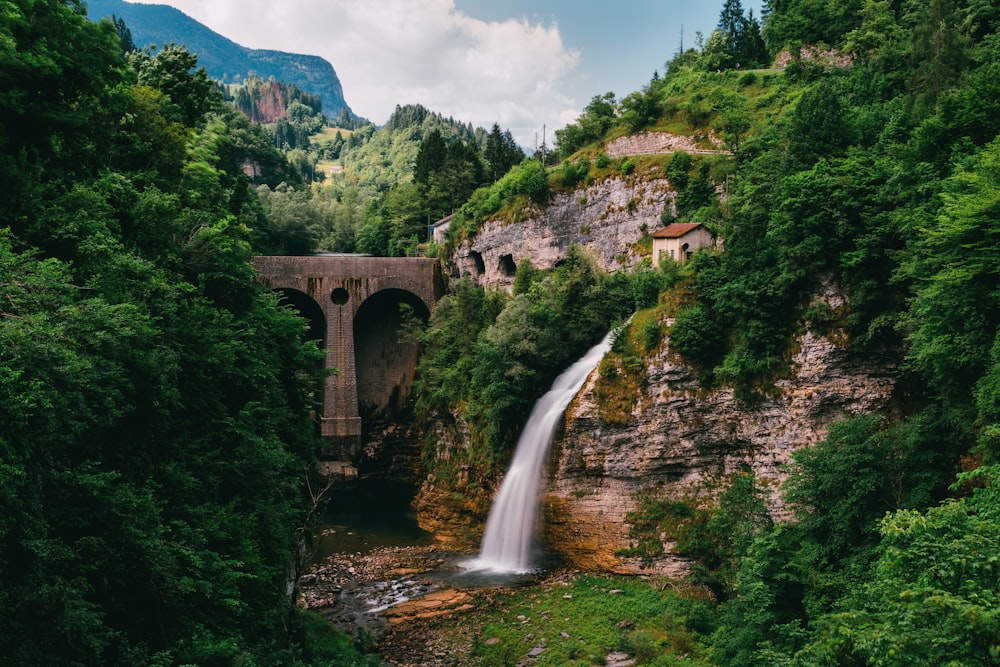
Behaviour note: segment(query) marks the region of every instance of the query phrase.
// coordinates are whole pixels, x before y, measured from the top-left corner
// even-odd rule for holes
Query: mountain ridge
[[[123,20],[131,32],[134,43],[139,49],[151,44],[159,46],[171,42],[183,45],[198,58],[199,64],[205,68],[210,78],[227,83],[234,83],[244,79],[251,70],[264,79],[272,78],[289,83],[320,97],[325,115],[335,119],[345,109],[351,118],[358,118],[345,100],[341,83],[332,64],[320,56],[246,47],[216,32],[179,10],[162,4],[142,4],[116,0],[88,0],[88,17],[96,21],[112,15]]]

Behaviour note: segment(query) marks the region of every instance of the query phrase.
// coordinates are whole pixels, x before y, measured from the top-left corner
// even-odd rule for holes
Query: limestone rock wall
[[[831,338],[804,333],[794,359],[795,377],[778,382],[779,396],[752,408],[735,401],[731,389],[701,392],[691,371],[678,363],[666,344],[648,368],[649,383],[632,414],[632,423],[620,428],[601,425],[593,393],[596,372],[567,412],[564,431],[553,444],[545,499],[547,547],[575,566],[622,572],[657,572],[676,575],[685,571],[686,563],[668,555],[652,565],[614,555],[630,545],[625,514],[636,508],[639,493],[650,492],[680,499],[709,481],[749,466],[772,493],[772,509],[777,518],[785,514],[777,489],[787,476],[783,469],[796,449],[822,441],[831,422],[846,414],[878,412],[889,403],[895,384],[895,368],[869,366],[855,360]]]
[[[660,216],[665,206],[674,206],[675,195],[665,177],[646,180],[629,178],[608,180],[567,194],[557,194],[547,206],[527,220],[516,223],[493,220],[485,221],[475,238],[457,249],[451,261],[458,276],[470,276],[480,285],[509,288],[512,284],[517,265],[528,258],[536,268],[551,269],[566,257],[567,249],[574,244],[583,246],[591,252],[601,267],[609,270],[630,269],[642,258],[637,245],[644,231],[653,232],[661,226]]]

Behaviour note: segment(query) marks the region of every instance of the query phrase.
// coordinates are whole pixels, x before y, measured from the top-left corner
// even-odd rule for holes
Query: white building
[[[659,265],[661,258],[665,256],[679,263],[685,263],[696,250],[715,246],[715,236],[700,223],[673,223],[653,233],[653,265]]]

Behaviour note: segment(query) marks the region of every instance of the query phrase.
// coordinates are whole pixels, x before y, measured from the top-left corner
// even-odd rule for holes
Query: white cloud
[[[385,122],[397,104],[418,103],[444,115],[489,129],[494,121],[511,130],[517,140],[529,149],[546,124],[551,145],[552,131],[575,118],[582,104],[567,93],[569,76],[578,66],[580,54],[564,45],[557,24],[536,23],[524,18],[488,23],[457,11],[453,0],[189,0],[148,0],[168,3],[244,46],[314,54],[331,61],[341,80],[347,100],[355,112],[380,124]]]

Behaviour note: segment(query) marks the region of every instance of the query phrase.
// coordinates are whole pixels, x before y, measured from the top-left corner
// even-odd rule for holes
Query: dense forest
[[[5,6],[0,25],[0,363],[0,662],[12,665],[213,665],[366,664],[345,638],[296,608],[295,586],[300,542],[309,524],[318,443],[309,416],[321,366],[316,348],[302,343],[303,323],[255,284],[249,258],[264,216],[253,187],[292,181],[287,162],[258,127],[226,104],[190,54],[180,47],[122,54],[114,24],[86,21],[82,2],[20,0]],[[241,167],[249,161],[259,165],[253,182]]]
[[[727,477],[715,503],[691,505],[647,497],[632,519],[695,563],[688,609],[670,620],[698,638],[681,656],[660,649],[648,664],[793,665],[1000,664],[1000,501],[996,493],[1000,439],[1000,4],[990,0],[769,0],[760,18],[725,0],[716,32],[677,53],[639,92],[596,94],[577,121],[558,131],[553,167],[525,155],[498,125],[484,132],[416,107],[399,107],[385,127],[352,128],[335,147],[345,173],[316,184],[267,131],[230,105],[184,47],[141,52],[122,48],[119,24],[89,22],[78,0],[14,0],[0,19],[0,479],[0,656],[14,664],[367,664],[346,639],[296,608],[294,586],[301,543],[317,501],[313,466],[318,446],[310,420],[321,352],[301,340],[304,325],[255,284],[249,258],[254,253],[356,250],[385,255],[447,252],[489,216],[513,220],[557,191],[635,169],[602,153],[607,139],[648,129],[720,136],[730,155],[704,157],[677,151],[661,167],[678,195],[663,219],[699,220],[725,240],[724,251],[699,253],[687,264],[642,265],[632,273],[605,273],[578,247],[551,273],[519,262],[511,295],[455,280],[426,327],[409,330],[425,346],[414,387],[422,423],[460,418],[470,425],[467,460],[439,458],[435,441],[425,442],[427,473],[486,486],[500,474],[528,409],[558,371],[615,323],[637,312],[613,348],[625,376],[666,340],[697,370],[705,387],[726,385],[749,406],[767,397],[788,367],[795,332],[843,328],[852,354],[899,370],[899,388],[891,413],[839,420],[819,446],[801,450],[783,492],[790,518],[772,517],[751,474]],[[447,246],[427,244],[427,223],[455,213]],[[843,309],[822,308],[812,297],[833,285],[848,297]],[[280,97],[310,123],[317,109],[305,98]]]

